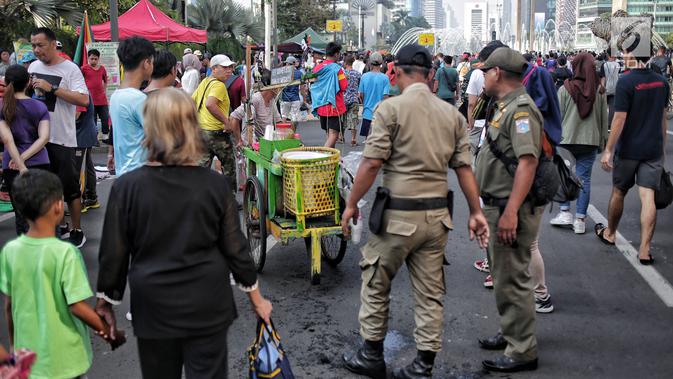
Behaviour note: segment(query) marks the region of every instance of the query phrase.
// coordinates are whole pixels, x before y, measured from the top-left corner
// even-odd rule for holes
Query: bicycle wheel
[[[258,273],[261,273],[265,264],[266,256],[267,233],[266,226],[266,212],[263,189],[259,181],[256,177],[249,177],[246,184],[243,201],[243,211],[246,235],[249,241],[251,250],[250,253]]]

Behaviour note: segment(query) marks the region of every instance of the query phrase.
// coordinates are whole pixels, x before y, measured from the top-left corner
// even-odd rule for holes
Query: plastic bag
[[[357,173],[359,166],[363,159],[363,155],[362,152],[351,152],[341,158],[339,189],[341,195],[344,200],[347,200],[354,183],[355,177]],[[365,200],[361,199],[358,203],[358,208],[361,209],[368,203]]]

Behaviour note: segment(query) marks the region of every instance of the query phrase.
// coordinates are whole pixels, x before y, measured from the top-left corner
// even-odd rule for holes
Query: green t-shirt
[[[455,96],[455,91],[458,84],[459,77],[458,73],[456,69],[451,67],[440,67],[436,72],[434,79],[438,81],[438,87],[437,96],[442,99],[453,99]]]
[[[11,297],[14,328],[14,349],[27,348],[37,353],[37,360],[32,369],[31,379],[51,379],[72,378],[86,373],[91,365],[92,359],[91,341],[86,325],[70,312],[69,305],[85,300],[93,295],[88,280],[83,260],[77,248],[56,238],[33,238],[23,235],[6,244],[0,253],[0,291]]]

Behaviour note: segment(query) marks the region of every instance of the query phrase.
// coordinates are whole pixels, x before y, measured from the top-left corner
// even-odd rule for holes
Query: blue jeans
[[[590,200],[591,184],[591,178],[592,168],[597,154],[596,150],[592,152],[584,154],[573,154],[576,160],[576,165],[575,172],[582,182],[583,187],[577,200],[575,218],[585,218]],[[560,203],[560,209],[567,212],[570,208],[570,202]]]

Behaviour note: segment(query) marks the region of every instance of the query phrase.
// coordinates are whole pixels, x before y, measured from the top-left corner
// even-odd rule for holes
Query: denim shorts
[[[637,160],[623,159],[615,156],[614,160],[613,177],[613,185],[625,193],[636,184],[641,187],[658,190],[663,169],[662,156],[656,159],[643,161]]]

